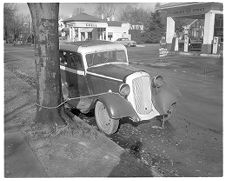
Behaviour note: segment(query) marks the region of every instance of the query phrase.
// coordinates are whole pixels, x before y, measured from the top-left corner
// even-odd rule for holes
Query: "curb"
[[[114,146],[115,147],[117,151],[122,153],[126,151],[125,149],[120,146],[110,139],[105,136],[104,134],[100,134],[99,137],[100,135],[102,139],[107,141],[111,143],[113,147]],[[66,111],[66,113],[72,120],[76,122],[80,122],[84,123],[85,122],[80,119],[80,118],[68,111]],[[162,177],[165,175],[162,175],[162,174],[158,172],[158,170],[154,168],[152,166],[150,167],[149,168],[153,175],[153,177]],[[89,124],[85,123],[86,125],[87,126],[91,128],[91,126]],[[145,163],[142,164],[146,165]]]
[[[171,55],[177,55],[188,56],[192,56],[205,57],[220,58],[221,58],[221,55],[219,54],[209,54],[199,53],[185,52],[170,52]]]
[[[142,48],[147,46],[143,45],[136,45],[136,47],[142,47]]]
[[[214,54],[200,54],[200,56],[205,57],[219,58],[221,58],[221,55],[217,54],[216,55]]]

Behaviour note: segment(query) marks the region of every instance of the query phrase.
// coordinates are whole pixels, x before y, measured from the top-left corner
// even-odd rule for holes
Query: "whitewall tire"
[[[117,131],[119,123],[119,119],[112,119],[109,115],[105,106],[102,102],[98,101],[97,102],[95,106],[95,117],[98,128],[106,134],[109,135],[113,134]]]

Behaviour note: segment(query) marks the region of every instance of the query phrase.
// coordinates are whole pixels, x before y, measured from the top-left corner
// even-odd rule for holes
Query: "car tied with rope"
[[[169,119],[175,109],[175,106],[180,92],[173,86],[168,84],[161,75],[157,75],[154,73],[151,75],[145,71],[138,69],[130,64],[128,60],[127,50],[125,46],[106,41],[93,40],[91,41],[65,43],[60,43],[59,50],[61,77],[63,98],[71,108],[79,109],[83,113],[87,113],[94,110],[96,122],[99,129],[109,136],[117,131],[121,118],[128,118],[135,122],[141,122],[145,120],[150,120],[156,117],[163,117],[164,119]]]

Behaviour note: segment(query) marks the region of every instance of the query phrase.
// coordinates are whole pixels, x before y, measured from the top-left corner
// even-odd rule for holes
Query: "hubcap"
[[[112,134],[116,132],[118,127],[119,120],[114,120],[111,118],[110,117],[106,108],[103,103],[99,102],[96,103],[95,111],[95,115],[97,124],[100,130],[101,130],[105,133],[108,134]]]

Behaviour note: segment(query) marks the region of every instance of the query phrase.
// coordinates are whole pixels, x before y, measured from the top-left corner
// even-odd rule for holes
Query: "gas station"
[[[68,41],[72,41],[73,42],[77,41],[94,40],[103,40],[114,41],[119,38],[126,37],[130,39],[131,35],[129,34],[130,24],[128,23],[116,21],[100,19],[94,16],[89,15],[85,13],[82,13],[75,16],[73,16],[64,20],[61,21],[64,22],[65,26],[69,33],[68,34]]]
[[[168,50],[188,52],[197,51],[203,54],[219,54],[223,49],[223,4],[215,2],[191,2],[189,3],[169,3],[163,4],[157,9],[162,13],[166,13],[167,18],[166,29],[166,41]],[[176,22],[184,22],[183,28],[184,29],[180,31],[176,30]]]

